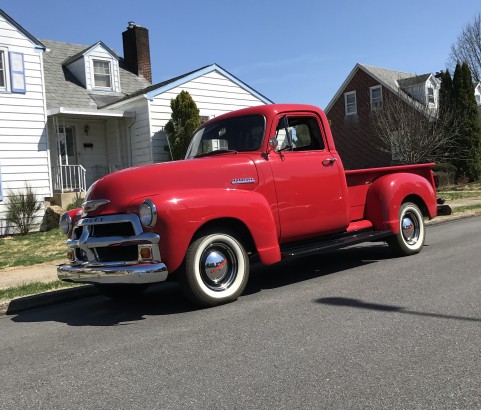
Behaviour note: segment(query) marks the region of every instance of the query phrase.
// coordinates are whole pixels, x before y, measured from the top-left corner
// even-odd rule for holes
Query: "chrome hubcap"
[[[227,289],[234,281],[237,275],[237,266],[235,254],[230,247],[222,243],[214,243],[204,250],[200,260],[200,270],[202,279],[206,286],[212,290],[219,291]]]
[[[401,227],[404,240],[410,245],[414,244],[418,241],[420,232],[419,224],[416,217],[410,213],[406,213],[403,217]]]

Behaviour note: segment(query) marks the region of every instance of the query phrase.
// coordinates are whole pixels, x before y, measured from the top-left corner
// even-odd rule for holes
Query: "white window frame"
[[[104,90],[112,90],[114,89],[113,78],[113,65],[111,60],[104,59],[98,58],[92,58],[92,64],[91,62],[92,72],[91,70],[92,75],[92,79],[93,89]],[[107,86],[101,86],[96,84],[95,77],[95,64],[96,62],[105,63],[107,63],[109,68],[109,72],[110,86],[106,87]]]
[[[435,92],[434,87],[432,87],[428,86],[426,92],[426,96],[428,105],[436,106],[435,105]],[[430,90],[432,90],[432,101],[430,101],[430,97],[431,97],[429,93]]]
[[[370,100],[371,110],[382,108],[383,102],[382,86],[381,85],[377,85],[377,86],[370,87]],[[373,95],[373,91],[376,91],[374,90],[379,90],[380,94],[379,93],[379,98],[376,100],[374,100]]]
[[[350,91],[352,92],[348,92],[344,93],[345,113],[346,116],[357,115],[357,98],[356,91]],[[354,96],[354,103],[348,103],[348,97],[351,97],[349,96]],[[349,111],[350,108],[354,108],[354,110]]]
[[[5,47],[0,47],[0,51],[3,55],[3,75],[4,85],[0,87],[0,92],[9,92],[10,90],[9,86],[10,82],[9,73],[9,59],[8,61],[9,56],[8,49],[4,48]]]

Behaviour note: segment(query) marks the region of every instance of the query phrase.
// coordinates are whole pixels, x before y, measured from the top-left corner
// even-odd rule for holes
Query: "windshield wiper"
[[[195,155],[193,158],[198,158],[208,156],[225,153],[237,153],[237,151],[236,150],[224,149],[220,149],[216,150],[208,152]]]

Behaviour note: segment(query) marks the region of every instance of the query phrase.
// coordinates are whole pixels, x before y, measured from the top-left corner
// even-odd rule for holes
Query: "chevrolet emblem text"
[[[255,179],[253,178],[237,178],[232,180],[232,184],[251,184],[255,182]]]

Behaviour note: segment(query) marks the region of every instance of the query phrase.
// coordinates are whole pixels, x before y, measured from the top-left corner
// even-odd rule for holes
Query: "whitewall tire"
[[[184,270],[181,275],[181,285],[184,292],[189,299],[196,304],[205,307],[218,305],[236,300],[244,290],[249,276],[249,262],[247,254],[243,246],[234,236],[229,233],[218,232],[207,234],[193,241],[188,248],[185,259]]]
[[[423,215],[419,208],[415,203],[407,202],[401,205],[399,213],[399,232],[387,241],[393,252],[400,256],[406,256],[415,254],[420,252],[424,244],[425,238],[425,228]]]

